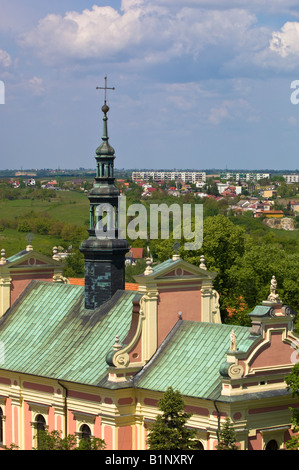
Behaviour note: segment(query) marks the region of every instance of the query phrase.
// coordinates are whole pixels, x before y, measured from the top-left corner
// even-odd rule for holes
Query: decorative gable
[[[26,249],[8,258],[5,257],[5,250],[1,250],[0,271],[0,319],[8,309],[16,300],[32,280],[36,280],[62,282],[67,282],[63,277],[63,271],[64,265],[60,262],[55,260],[40,253],[34,251],[31,245],[27,245]]]
[[[249,315],[253,321],[248,342],[253,341],[249,349],[244,342],[238,345],[238,338],[234,337],[227,355],[227,361],[222,365],[220,372],[222,379],[222,395],[236,396],[242,393],[255,393],[263,391],[269,392],[286,387],[284,378],[292,369],[295,363],[299,361],[298,349],[299,343],[299,337],[293,332],[293,324],[296,314],[291,308],[283,304],[276,293],[271,282],[270,294],[268,300],[257,306]]]
[[[111,381],[125,381],[127,376],[134,373],[148,362],[178,322],[182,320],[197,322],[221,323],[219,307],[219,296],[213,287],[213,281],[217,274],[207,270],[202,259],[201,267],[194,266],[176,256],[152,268],[151,261],[147,260],[147,267],[144,274],[135,277],[139,287],[139,292],[135,299],[132,315],[132,325],[128,336],[122,346],[116,341],[113,349],[106,358],[109,365],[109,376]]]
[[[51,269],[53,270],[60,269],[61,272],[62,263],[40,253],[31,250],[29,251],[25,250],[17,254],[6,260],[5,267],[10,271],[16,271],[21,268],[26,267],[26,268],[39,267]]]
[[[139,290],[148,295],[150,292],[157,297],[157,345],[161,344],[178,319],[193,321],[200,321],[216,323],[221,323],[218,301],[219,299],[218,293],[213,289],[213,282],[217,274],[207,270],[204,261],[204,257],[202,257],[200,266],[195,266],[182,259],[176,254],[173,258],[153,267],[149,265],[143,275],[136,276],[136,280],[139,284]]]

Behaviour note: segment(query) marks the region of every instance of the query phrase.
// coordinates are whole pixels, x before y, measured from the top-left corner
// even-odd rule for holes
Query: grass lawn
[[[0,219],[4,219],[8,220],[17,219],[27,213],[34,212],[42,215],[43,214],[48,213],[50,217],[58,221],[70,223],[81,226],[84,225],[89,218],[89,201],[86,194],[74,191],[57,191],[57,196],[54,198],[43,200],[30,199],[10,200],[0,201]]]
[[[50,198],[45,200],[33,199],[21,199],[0,201],[0,219],[11,220],[17,220],[21,217],[32,212],[41,216],[48,214],[51,218],[61,222],[82,226],[88,221],[89,215],[89,201],[87,195],[84,193],[73,191],[57,191],[56,198]],[[9,228],[5,228],[0,234],[0,249],[5,248],[7,258],[12,255],[25,249],[28,244],[27,238],[27,233],[22,232]],[[54,246],[63,246],[67,249],[67,243],[57,236],[35,234],[32,243],[34,250],[42,253],[48,256],[52,256],[52,250]]]
[[[26,237],[28,233],[19,232],[16,230],[10,229],[6,229],[0,233],[0,249],[4,248],[6,251],[6,258],[7,258],[25,249],[28,244]],[[42,253],[48,256],[53,256],[53,247],[65,244],[60,238],[55,236],[34,234],[33,240],[31,243],[35,251]]]

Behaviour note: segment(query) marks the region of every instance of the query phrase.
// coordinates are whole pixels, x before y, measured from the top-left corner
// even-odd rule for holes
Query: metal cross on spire
[[[105,82],[105,86],[103,87],[96,87],[96,89],[101,89],[105,90],[105,105],[106,103],[107,96],[107,92],[108,88],[110,90],[115,90],[115,88],[113,87],[111,88],[107,87],[107,76],[104,77]]]

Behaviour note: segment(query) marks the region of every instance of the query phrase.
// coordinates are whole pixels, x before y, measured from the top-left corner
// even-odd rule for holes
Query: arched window
[[[265,450],[278,450],[278,445],[276,441],[274,440],[270,440],[266,445]]]
[[[2,445],[3,441],[3,411],[1,407],[0,409],[0,442]]]
[[[37,435],[37,449],[41,448],[40,447],[40,439],[39,435],[40,431],[45,431],[46,429],[46,422],[44,417],[40,414],[36,416],[35,420],[35,424]]]
[[[90,441],[91,435],[91,431],[88,425],[84,424],[80,427],[80,439],[84,439],[85,440]]]
[[[195,449],[198,450],[204,450],[204,447],[201,441],[197,440],[199,441],[196,441]]]

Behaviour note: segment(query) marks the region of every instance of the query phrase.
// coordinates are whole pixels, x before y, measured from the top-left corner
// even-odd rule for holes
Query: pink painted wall
[[[49,425],[48,431],[50,432],[54,430],[55,430],[55,412],[53,407],[51,407],[49,408],[48,421],[48,427]]]
[[[147,451],[148,447],[147,444],[148,432],[148,428],[146,424],[145,426],[145,448]]]
[[[5,414],[6,418],[5,423],[5,443],[8,447],[13,442],[12,439],[12,408],[11,399],[9,398],[6,399],[5,408]]]
[[[106,444],[106,450],[113,450],[113,434],[112,427],[107,425],[105,425],[104,428],[104,440]]]
[[[102,400],[100,396],[98,395],[86,393],[84,393],[72,390],[69,390],[68,393],[68,397],[82,399],[80,400],[85,400],[94,402],[101,403]]]
[[[71,411],[68,411],[68,427],[67,434],[74,434],[76,431],[76,421],[75,417]]]
[[[291,364],[291,356],[294,351],[290,346],[282,341],[282,332],[273,332],[271,335],[271,343],[258,350],[256,355],[250,363],[250,366],[254,368],[257,367],[268,367],[280,365]]]
[[[32,442],[33,430],[30,423],[31,423],[32,419],[32,412],[28,403],[24,401],[24,416],[25,424],[24,422],[25,430],[25,450],[32,450]]]
[[[14,303],[31,281],[32,280],[36,280],[47,281],[52,282],[53,278],[54,271],[52,271],[47,274],[43,273],[43,274],[29,272],[26,274],[15,276],[12,275],[11,290],[11,305]]]
[[[130,426],[125,426],[118,428],[118,450],[132,450],[132,427]]]
[[[141,345],[141,334],[133,349],[129,352],[130,362],[135,363],[133,362],[138,362],[142,360]]]
[[[248,450],[263,450],[262,447],[262,437],[260,433],[258,431],[256,435],[256,436],[249,437],[248,440]]]
[[[102,439],[102,426],[101,419],[100,417],[96,417],[94,427],[94,435],[97,439],[98,438]]]
[[[59,417],[58,415],[56,419],[57,427],[57,431],[59,431],[62,435],[63,433],[63,427],[62,418],[59,414]]]
[[[13,409],[13,416],[14,428],[13,439],[13,443],[17,446],[19,446],[20,445],[19,440],[19,422],[18,409],[19,408],[15,407]]]
[[[180,286],[179,290],[174,290],[173,288],[163,289],[158,285],[159,294],[158,305],[158,344],[159,346],[179,319],[178,312],[182,312],[182,320],[201,321],[201,297],[200,286],[194,287],[186,285],[184,288]]]

